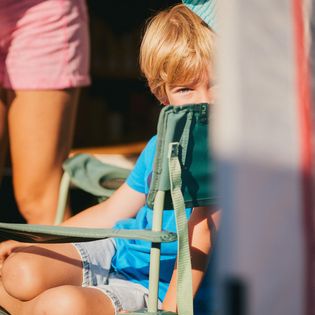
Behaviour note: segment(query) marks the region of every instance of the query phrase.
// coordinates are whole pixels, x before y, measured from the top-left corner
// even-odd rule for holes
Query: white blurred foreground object
[[[218,24],[219,42],[219,74],[220,88],[219,105],[215,109],[215,151],[218,159],[219,173],[219,189],[223,214],[218,245],[218,273],[219,295],[224,315],[308,315],[315,314],[314,265],[314,218],[312,170],[312,120],[308,71],[306,59],[308,36],[304,34],[305,21],[303,17],[309,16],[310,6],[306,6],[299,0],[221,0]]]

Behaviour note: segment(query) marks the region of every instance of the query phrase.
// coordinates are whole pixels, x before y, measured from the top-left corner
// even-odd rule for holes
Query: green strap
[[[171,194],[175,212],[177,231],[178,244],[177,265],[177,299],[178,315],[193,315],[193,304],[192,281],[191,261],[189,248],[188,225],[185,209],[184,199],[181,190],[181,168],[178,156],[179,143],[169,143],[169,168],[171,188]]]
[[[186,122],[180,141],[181,146],[182,150],[182,162],[184,166],[186,163],[187,152],[188,148],[188,144],[191,130],[191,126],[193,117],[193,112],[188,112]]]

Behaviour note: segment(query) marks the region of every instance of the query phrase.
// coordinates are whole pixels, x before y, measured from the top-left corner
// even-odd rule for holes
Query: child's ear
[[[165,98],[161,100],[162,105],[167,106],[165,105],[170,105],[170,104],[167,98]]]
[[[170,104],[168,99],[167,95],[163,94],[165,95],[156,95],[155,93],[155,95],[157,99],[161,104],[162,105],[164,105],[165,106]]]

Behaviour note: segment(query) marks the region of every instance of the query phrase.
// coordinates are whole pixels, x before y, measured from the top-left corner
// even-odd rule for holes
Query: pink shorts
[[[89,68],[89,36],[87,8],[84,0],[0,0],[0,87],[12,89],[61,89],[86,85],[90,85]]]

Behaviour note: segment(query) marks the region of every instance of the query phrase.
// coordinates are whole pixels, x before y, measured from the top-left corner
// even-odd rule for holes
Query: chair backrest
[[[151,184],[147,200],[149,207],[153,208],[153,230],[160,231],[162,224],[162,211],[168,209],[174,209],[175,213],[178,240],[177,269],[177,298],[178,313],[182,315],[193,315],[193,303],[191,262],[189,250],[188,223],[184,207],[192,207],[212,205],[216,204],[216,197],[214,181],[214,173],[215,169],[209,145],[209,132],[208,128],[209,116],[209,105],[204,103],[179,106],[167,106],[160,112],[157,135],[157,145]],[[152,246],[151,256],[152,276],[158,272],[159,248],[159,244]],[[155,284],[150,281],[149,312],[156,309],[156,301],[157,289]]]
[[[181,166],[182,191],[186,207],[202,206],[215,204],[216,200],[216,195],[214,181],[214,176],[215,168],[212,155],[209,149],[209,132],[208,123],[211,118],[209,104],[197,104],[178,106],[167,106],[163,108],[159,116],[157,147],[151,185],[147,200],[148,204],[152,209],[157,191],[166,191],[164,209],[174,209],[170,194],[171,186],[169,176],[168,156],[169,144],[175,142],[179,143],[179,149],[178,156]]]
[[[64,170],[69,174],[72,183],[85,191],[90,193],[95,196],[98,196],[100,200],[108,198],[121,184],[126,179],[131,170],[120,167],[114,165],[106,164],[89,154],[84,154],[82,153],[67,159],[63,165]]]

